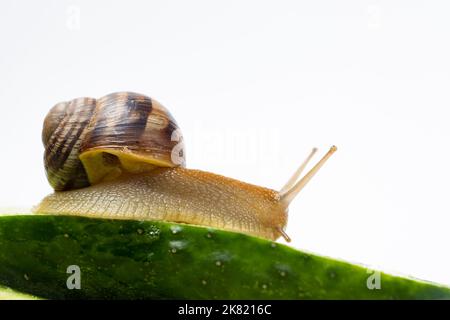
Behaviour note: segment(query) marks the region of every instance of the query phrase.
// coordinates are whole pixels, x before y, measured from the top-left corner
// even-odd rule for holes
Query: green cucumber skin
[[[366,268],[335,260],[301,252],[280,244],[242,234],[172,223],[145,221],[92,219],[88,218],[38,215],[0,217],[0,284],[16,290],[49,299],[450,299],[450,289],[439,285],[385,274],[381,273],[381,290],[368,290],[366,283],[369,275]],[[67,290],[66,281],[69,276],[66,272],[68,265],[78,265],[81,269],[81,289]]]

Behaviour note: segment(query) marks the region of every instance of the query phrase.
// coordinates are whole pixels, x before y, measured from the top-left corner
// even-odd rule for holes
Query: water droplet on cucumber
[[[172,233],[173,234],[177,234],[181,232],[182,231],[182,227],[177,225],[173,225],[169,227],[171,228],[170,229]]]
[[[286,277],[287,275],[291,273],[291,269],[288,265],[284,264],[279,264],[279,263],[275,265],[275,268],[280,276],[282,277]]]
[[[170,252],[175,253],[178,251],[185,249],[187,245],[187,241],[179,240],[175,240],[177,241],[170,241],[169,244]]]

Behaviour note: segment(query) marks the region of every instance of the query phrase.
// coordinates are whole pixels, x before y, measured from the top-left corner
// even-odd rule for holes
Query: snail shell
[[[175,120],[167,109],[154,99],[141,94],[126,92],[120,92],[107,95],[99,99],[89,98],[80,98],[65,102],[59,103],[53,107],[45,118],[42,137],[45,148],[44,163],[48,180],[51,186],[57,191],[81,188],[120,176],[124,171],[135,173],[150,171],[156,167],[166,167],[185,166],[185,153],[181,132]]]

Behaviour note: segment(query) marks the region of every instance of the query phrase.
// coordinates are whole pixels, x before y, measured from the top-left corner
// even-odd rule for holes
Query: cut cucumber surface
[[[38,298],[34,296],[15,291],[9,288],[4,287],[0,286],[0,300],[38,300]]]
[[[148,221],[94,219],[78,217],[35,215],[0,216],[0,284],[18,291],[49,299],[450,299],[450,288],[431,283],[380,273],[380,288],[368,289],[368,278],[372,276],[364,267],[295,250],[287,246],[242,234],[189,225]],[[79,270],[80,289],[68,289],[78,274],[73,272],[78,266]]]

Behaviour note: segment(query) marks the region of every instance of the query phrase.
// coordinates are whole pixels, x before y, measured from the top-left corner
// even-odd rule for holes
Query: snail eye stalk
[[[337,150],[337,146],[332,146],[328,152],[316,163],[316,165],[297,182],[296,182],[301,173],[304,169],[309,161],[317,150],[318,149],[313,149],[309,156],[307,158],[280,192],[281,201],[284,205],[287,208],[300,192],[308,183],[312,178],[320,169],[323,165],[333,154]]]
[[[317,148],[313,148],[309,155],[308,156],[289,180],[281,190],[280,189],[280,194],[281,194],[287,191],[293,187],[299,178],[301,174],[302,173],[309,162],[318,150]]]

